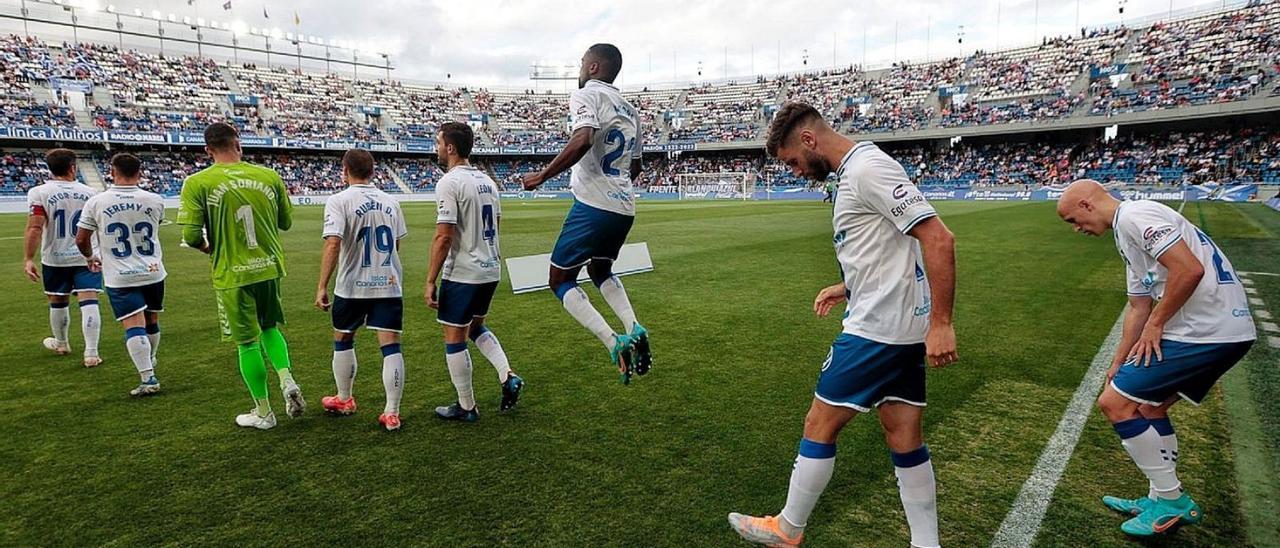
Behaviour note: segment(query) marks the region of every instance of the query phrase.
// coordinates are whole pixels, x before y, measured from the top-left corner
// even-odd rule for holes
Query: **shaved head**
[[[1106,230],[1111,229],[1114,215],[1119,203],[1100,182],[1089,179],[1081,179],[1073,182],[1065,189],[1057,203],[1057,213],[1063,221],[1073,225],[1077,232],[1100,237]]]

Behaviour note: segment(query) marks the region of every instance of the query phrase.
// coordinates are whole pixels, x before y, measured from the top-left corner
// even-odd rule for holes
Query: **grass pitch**
[[[230,345],[220,343],[205,256],[178,246],[178,228],[162,229],[169,278],[158,371],[165,392],[137,402],[126,393],[137,382],[117,324],[102,329],[103,368],[84,370],[76,358],[55,358],[39,346],[48,329],[43,294],[20,275],[21,239],[0,240],[8,333],[0,342],[0,431],[4,431],[0,545],[296,544],[487,546],[740,546],[724,520],[727,512],[773,513],[780,510],[814,381],[840,322],[812,316],[815,291],[836,281],[828,205],[805,203],[700,203],[642,204],[629,242],[648,241],[657,271],[623,279],[640,318],[653,335],[655,370],[629,387],[620,386],[603,347],[568,316],[549,292],[514,296],[504,280],[488,321],[529,386],[517,410],[500,415],[497,377],[476,352],[475,376],[482,421],[473,425],[442,423],[430,409],[453,400],[438,325],[419,297],[434,220],[431,204],[406,205],[411,233],[403,248],[407,284],[405,429],[385,434],[374,420],[381,406],[380,357],[372,334],[359,336],[358,415],[336,419],[319,413],[319,398],[333,392],[329,317],[310,307],[320,251],[320,208],[299,208],[294,229],[285,235],[289,276],[284,283],[294,370],[310,405],[307,415],[268,432],[238,430],[231,419],[251,406]],[[939,203],[937,207],[958,238],[959,284],[956,315],[961,363],[930,373],[926,434],[937,468],[942,539],[950,547],[988,544],[1124,302],[1122,266],[1110,238],[1075,237],[1047,203]],[[806,539],[811,546],[903,546],[909,541],[890,461],[874,417],[859,417],[840,439],[836,474],[813,517]],[[1046,546],[1120,546],[1129,544],[1095,498],[1100,493],[1139,493],[1146,485],[1096,412],[1052,504],[1039,544]],[[1204,407],[1175,414],[1185,458],[1180,469],[1208,516],[1204,524],[1179,533],[1174,545],[1237,545],[1245,534],[1222,399],[1216,396]],[[569,203],[508,203],[501,240],[506,257],[549,252]],[[26,218],[0,215],[0,234],[19,236]],[[587,291],[608,319],[613,317],[594,289]],[[72,348],[83,348],[73,311]]]

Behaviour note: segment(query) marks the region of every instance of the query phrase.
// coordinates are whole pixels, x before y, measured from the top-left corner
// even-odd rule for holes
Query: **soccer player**
[[[924,443],[921,422],[926,399],[925,361],[936,368],[958,361],[952,317],[955,278],[954,237],[918,189],[909,180],[901,165],[870,142],[855,142],[833,130],[813,106],[791,102],[776,112],[767,137],[767,153],[785,164],[796,175],[822,182],[833,171],[838,179],[833,218],[834,246],[843,281],[821,290],[812,304],[818,316],[825,316],[838,304],[846,301],[842,332],[836,339],[821,369],[813,401],[807,415],[785,505],[779,516],[754,517],[730,513],[730,525],[747,541],[774,546],[799,546],[810,514],[833,474],[838,433],[855,415],[876,410],[888,445],[914,547],[939,547],[934,473],[928,448]]]
[[[141,177],[141,161],[137,156],[121,152],[110,159],[113,187],[92,197],[85,203],[78,225],[76,245],[87,261],[91,269],[102,273],[116,320],[126,329],[126,348],[139,374],[140,384],[129,392],[131,396],[139,397],[159,393],[160,385],[155,375],[156,356],[160,339],[159,313],[163,311],[164,283],[166,276],[158,230],[164,218],[165,207],[162,197],[137,187]],[[107,246],[100,256],[96,254],[92,242],[96,232]]]
[[[356,412],[356,403],[352,393],[357,366],[354,344],[356,330],[365,326],[376,332],[383,357],[382,376],[386,398],[384,410],[377,420],[389,431],[398,430],[401,424],[399,408],[405,372],[401,343],[403,309],[402,296],[402,268],[399,252],[400,240],[407,236],[407,227],[398,201],[369,183],[374,171],[374,159],[367,150],[353,149],[344,154],[342,174],[348,188],[330,197],[326,202],[323,230],[324,245],[315,302],[317,309],[331,310],[334,333],[333,371],[338,395],[322,397],[322,407],[332,413],[347,415]],[[332,303],[329,298],[328,286],[340,259],[340,265]]]
[[[581,61],[579,88],[571,94],[569,102],[572,135],[567,145],[542,171],[524,175],[523,188],[533,190],[572,166],[570,187],[575,199],[552,253],[548,284],[570,315],[595,335],[607,349],[625,384],[629,383],[633,375],[645,375],[652,365],[648,332],[638,323],[624,286],[611,269],[634,221],[635,207],[632,186],[641,171],[641,132],[637,112],[613,84],[623,65],[619,49],[612,44],[595,44],[588,49]],[[621,320],[625,329],[622,334],[615,333],[577,284],[578,272],[584,266],[605,300]]]
[[[239,426],[265,430],[276,426],[276,419],[268,400],[266,360],[278,373],[288,416],[302,416],[305,405],[300,389],[290,373],[291,363],[286,341],[278,326],[285,322],[280,281],[286,273],[279,231],[290,229],[292,208],[284,183],[275,171],[243,161],[239,135],[235,128],[225,123],[213,123],[204,132],[207,153],[213,158],[213,165],[188,177],[182,187],[178,224],[183,225],[183,239],[188,246],[211,255],[212,275],[223,340],[238,344],[240,371],[255,403],[254,409],[235,418]]]
[[[437,134],[437,155],[447,171],[437,185],[437,230],[433,240],[424,297],[428,306],[437,310],[446,348],[446,363],[459,399],[453,404],[436,408],[436,413],[441,419],[475,422],[479,417],[472,386],[472,364],[466,341],[468,336],[495,369],[502,388],[501,410],[509,410],[516,405],[524,385],[523,379],[512,371],[507,357],[496,336],[485,324],[491,301],[501,277],[501,263],[499,246],[500,202],[497,186],[492,179],[468,162],[475,138],[472,129],[464,123],[449,122],[442,125]],[[437,291],[436,283],[442,276],[443,280]]]
[[[101,323],[98,300],[102,285],[102,274],[91,270],[75,244],[76,230],[84,204],[97,192],[77,180],[76,155],[72,150],[59,148],[47,152],[45,160],[52,178],[28,191],[29,216],[26,229],[24,272],[32,282],[42,281],[48,299],[52,336],[43,340],[44,347],[58,355],[69,355],[70,295],[76,295],[82,318],[82,330],[85,342],[83,363],[85,367],[96,367],[102,363],[98,350]],[[41,271],[37,271],[34,259],[38,245],[40,250]]]
[[[1219,378],[1246,355],[1257,336],[1244,290],[1229,261],[1212,240],[1172,209],[1151,200],[1118,201],[1098,182],[1086,179],[1073,182],[1058,200],[1057,214],[1078,232],[1099,237],[1113,229],[1117,248],[1126,265],[1128,307],[1124,317],[1122,338],[1107,375],[1109,381],[1097,403],[1121,439],[1122,446],[1149,481],[1148,495],[1137,499],[1103,498],[1105,506],[1132,517],[1120,526],[1125,533],[1142,538],[1173,531],[1178,526],[1201,522],[1202,511],[1183,489],[1176,474],[1179,444],[1167,411],[1182,398],[1199,405]]]

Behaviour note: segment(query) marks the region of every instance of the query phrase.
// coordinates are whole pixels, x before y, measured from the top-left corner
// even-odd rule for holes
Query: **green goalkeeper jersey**
[[[183,183],[177,224],[205,226],[211,251],[213,285],[217,289],[230,289],[285,277],[284,255],[278,231],[291,227],[292,207],[287,190],[281,178],[274,170],[242,161],[234,164],[216,164],[190,176]]]

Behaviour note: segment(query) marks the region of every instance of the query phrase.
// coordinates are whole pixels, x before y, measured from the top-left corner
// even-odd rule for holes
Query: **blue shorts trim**
[[[379,331],[402,332],[403,312],[403,299],[399,297],[366,299],[356,298],[351,299],[335,296],[331,311],[333,330],[344,333],[353,333],[361,327]]]
[[[492,299],[496,291],[498,281],[479,284],[458,282],[444,280],[438,290],[438,308],[437,319],[439,323],[455,327],[466,327],[471,325],[473,318],[487,316]]]
[[[1153,405],[1160,405],[1176,395],[1196,405],[1202,402],[1218,379],[1229,370],[1247,354],[1254,341],[1227,343],[1189,343],[1161,340],[1162,361],[1154,361],[1145,368],[1133,361],[1122,365],[1111,382],[1111,387],[1123,396],[1138,403]]]
[[[553,266],[566,270],[580,267],[595,259],[616,260],[634,222],[634,217],[592,207],[575,200],[565,220],[560,234],[555,244],[550,261]]]
[[[165,290],[164,280],[144,286],[121,288],[107,288],[106,293],[109,299],[116,321],[120,321],[141,312],[151,312],[156,313],[163,312],[163,305]]]
[[[926,406],[924,343],[900,345],[887,344],[844,333],[835,340],[820,373],[815,394],[816,398],[830,405],[852,408],[865,413],[887,402],[901,402],[920,407]]]
[[[101,272],[91,272],[87,266],[58,267],[42,265],[42,275],[44,291],[47,295],[53,295],[64,296],[82,292],[101,292],[103,286]]]

